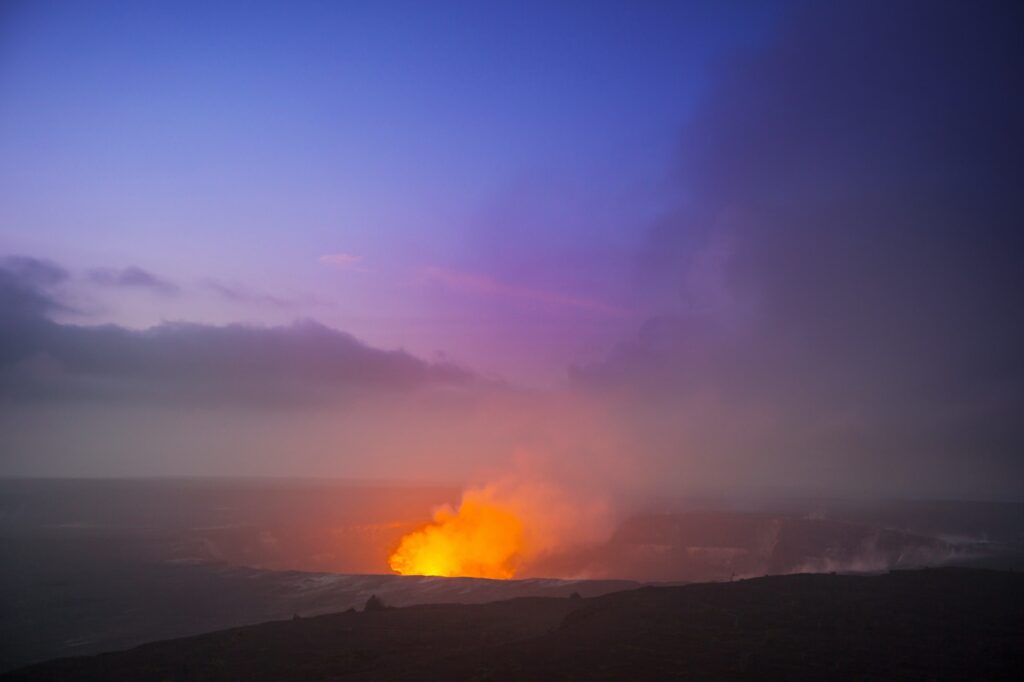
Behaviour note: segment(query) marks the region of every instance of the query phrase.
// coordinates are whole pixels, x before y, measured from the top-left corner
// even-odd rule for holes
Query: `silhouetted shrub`
[[[378,611],[386,609],[387,607],[383,600],[376,595],[371,595],[365,604],[364,608],[364,612]]]

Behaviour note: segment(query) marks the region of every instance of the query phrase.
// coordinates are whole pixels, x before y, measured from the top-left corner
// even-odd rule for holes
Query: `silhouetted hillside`
[[[980,570],[938,569],[873,576],[789,575],[736,582],[645,588],[586,599],[525,598],[480,605],[429,605],[345,613],[270,623],[145,645],[126,652],[55,661],[10,673],[9,680],[395,680],[428,679],[469,680],[577,679],[1019,679],[1024,667],[1024,575]]]

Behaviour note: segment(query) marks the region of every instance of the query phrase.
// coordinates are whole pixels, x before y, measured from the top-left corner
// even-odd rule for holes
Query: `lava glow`
[[[418,530],[404,536],[389,560],[390,568],[401,575],[458,576],[503,579],[513,578],[524,555],[525,528],[523,519],[513,506],[496,500],[490,488],[465,491],[457,512],[447,505],[435,513],[433,522]]]

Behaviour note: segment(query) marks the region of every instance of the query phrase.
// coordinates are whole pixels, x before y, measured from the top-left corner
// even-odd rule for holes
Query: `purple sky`
[[[471,476],[525,451],[646,485],[787,486],[864,494],[1018,497],[1024,492],[1023,363],[1020,170],[1022,131],[1020,9],[1001,2],[681,3],[119,3],[11,2],[0,11],[0,351],[0,473],[298,473],[449,478]]]
[[[97,268],[140,268],[176,288],[177,296],[148,296],[145,287],[108,287],[94,277],[74,287],[85,322],[108,321],[139,328],[167,320],[274,323],[311,316],[384,347],[455,357],[484,371],[531,384],[550,385],[563,379],[568,362],[597,358],[653,308],[635,289],[635,260],[647,227],[674,199],[670,181],[679,133],[707,84],[710,65],[736,48],[757,43],[770,28],[777,10],[752,11],[705,2],[673,9],[610,4],[552,8],[547,3],[429,6],[418,3],[313,3],[287,9],[253,3],[15,3],[5,9],[0,67],[0,195],[3,251],[54,259],[77,274]]]

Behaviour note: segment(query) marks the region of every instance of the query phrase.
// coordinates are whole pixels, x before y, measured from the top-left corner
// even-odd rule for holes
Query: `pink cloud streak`
[[[318,262],[324,265],[340,269],[358,272],[368,272],[369,270],[361,266],[363,260],[362,256],[355,255],[344,253],[336,253],[332,254],[326,254],[319,257]]]
[[[442,284],[453,289],[484,295],[531,301],[552,305],[572,307],[605,315],[621,317],[629,314],[629,310],[593,299],[501,282],[489,277],[456,271],[436,266],[421,267],[419,273],[422,277]]]

